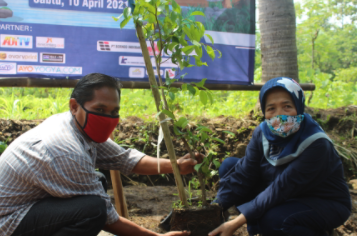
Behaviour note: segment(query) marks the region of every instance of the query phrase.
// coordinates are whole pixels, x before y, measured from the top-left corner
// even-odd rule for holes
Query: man
[[[125,150],[108,138],[116,126],[119,120],[120,89],[117,82],[114,78],[101,74],[90,74],[83,77],[78,83],[74,89],[69,102],[70,111],[52,116],[33,129],[19,137],[5,150],[0,159],[0,236],[7,236],[11,235],[16,236],[93,236],[98,234],[102,229],[121,236],[128,235],[141,236],[158,234],[143,228],[124,218],[119,217],[95,172],[95,168],[120,170],[124,174],[135,173],[148,175],[158,173],[157,159],[148,156],[134,149]],[[197,161],[187,155],[177,160],[181,174],[191,173]],[[173,173],[170,161],[166,159],[160,159],[160,173]],[[189,232],[168,232],[165,236],[172,236],[189,235]],[[202,159],[202,155],[197,155],[198,159]]]

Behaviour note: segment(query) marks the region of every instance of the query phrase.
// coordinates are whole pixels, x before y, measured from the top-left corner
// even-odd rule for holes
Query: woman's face
[[[266,99],[265,108],[265,118],[268,119],[278,115],[288,115],[293,116],[297,115],[297,111],[295,107],[294,103],[289,93],[283,89],[279,88],[276,88],[268,92],[265,99]]]

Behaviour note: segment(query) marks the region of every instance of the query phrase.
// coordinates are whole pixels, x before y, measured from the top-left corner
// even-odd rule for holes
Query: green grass
[[[68,104],[72,89],[68,88],[0,88],[0,118],[19,119],[43,119],[55,114],[68,111]],[[192,97],[187,91],[184,93],[177,93],[173,101],[169,99],[170,106],[174,108],[174,112],[180,116],[190,115],[197,118],[202,117],[216,117],[221,115],[228,116],[239,117],[247,115],[255,106],[259,95],[259,91],[211,91],[214,100],[212,104],[202,105],[199,96]],[[357,104],[357,84],[353,81],[346,81],[343,76],[339,76],[335,77],[334,81],[330,81],[330,74],[319,73],[313,76],[304,72],[300,72],[300,79],[301,83],[310,82],[311,78],[316,87],[312,97],[311,102],[308,106],[326,109]],[[122,89],[121,106],[120,114],[122,118],[130,116],[136,116],[146,120],[154,120],[156,115],[156,109],[152,95],[151,90],[133,89]],[[255,74],[255,82],[260,82],[261,70],[259,67]],[[307,100],[312,92],[306,92],[306,98]]]

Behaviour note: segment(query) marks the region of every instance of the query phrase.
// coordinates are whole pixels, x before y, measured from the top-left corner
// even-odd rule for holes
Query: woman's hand
[[[246,219],[244,215],[242,214],[241,213],[238,217],[233,220],[229,221],[224,223],[214,230],[207,235],[210,236],[220,235],[221,236],[232,236],[235,231],[239,228],[246,223]]]
[[[171,231],[173,232],[169,232],[164,234],[160,234],[160,236],[187,236],[191,234],[191,232],[189,231]]]

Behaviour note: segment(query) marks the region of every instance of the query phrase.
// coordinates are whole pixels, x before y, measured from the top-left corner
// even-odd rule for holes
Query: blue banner
[[[124,81],[149,81],[133,22],[129,22],[124,29],[120,29],[119,23],[114,21],[112,16],[118,16],[127,5],[127,1],[118,0],[0,0],[0,77],[21,77],[67,79],[78,79],[89,73],[97,72],[117,77]],[[168,73],[171,78],[178,78],[187,72],[184,81],[197,82],[207,77],[207,83],[228,84],[249,84],[253,83],[255,44],[255,0],[232,0],[212,1],[202,0],[192,1],[194,5],[187,5],[186,0],[176,0],[181,5],[183,17],[193,11],[199,10],[205,13],[206,17],[197,15],[195,20],[203,23],[207,31],[212,37],[215,43],[212,47],[222,52],[222,58],[211,60],[206,53],[201,60],[207,62],[208,66],[186,68],[182,72],[171,61],[168,55],[164,56],[159,73],[163,75]],[[157,46],[152,47],[147,41],[148,48],[151,56],[158,51]],[[210,44],[210,39],[204,38],[205,43]]]

